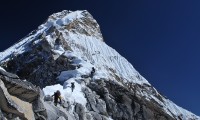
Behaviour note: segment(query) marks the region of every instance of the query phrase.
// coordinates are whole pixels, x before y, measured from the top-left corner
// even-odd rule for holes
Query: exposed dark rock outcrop
[[[10,94],[7,90],[7,89],[4,84],[2,80],[0,80],[0,94],[1,98],[0,103],[0,107],[2,110],[2,111],[7,113],[7,116],[4,117],[11,119],[14,117],[18,117],[22,119],[28,120],[30,119],[34,119],[34,114],[32,110],[31,111],[32,107],[32,104],[26,101],[20,99],[15,96],[10,95]]]
[[[84,90],[87,91],[86,94],[92,93],[94,94],[90,94],[90,98],[93,97],[93,102],[88,102],[91,103],[91,108],[94,111],[107,116],[112,116],[113,119],[118,120],[132,120],[136,119],[137,120],[141,119],[156,120],[161,120],[161,118],[164,120],[173,120],[173,118],[167,114],[165,114],[161,107],[157,105],[141,99],[136,96],[135,96],[134,92],[130,92],[127,88],[120,85],[112,82],[113,81],[108,81],[100,80],[96,82],[92,82],[88,87],[93,91],[96,93],[92,92],[87,92],[90,90]],[[99,101],[104,101],[102,102],[97,102],[97,104],[95,98]],[[102,111],[104,107],[103,111],[104,112],[99,112]],[[136,90],[137,91],[140,89]],[[100,107],[95,107],[98,106]]]
[[[33,102],[38,96],[38,90],[34,85],[29,82],[25,81],[23,81],[16,75],[6,72],[2,70],[0,70],[0,78],[4,83],[7,89],[10,94],[15,96],[19,98],[28,102]]]
[[[70,63],[70,59],[67,58],[63,56],[61,56],[55,57],[58,55],[52,51],[51,50],[49,43],[44,39],[42,42],[34,46],[35,45],[31,46],[34,48],[25,53],[14,57],[9,61],[4,64],[7,71],[17,74],[21,79],[26,79],[31,82],[35,85],[39,86],[42,88],[48,85],[51,85],[56,83],[55,78],[59,75],[61,71],[75,69],[76,66],[71,65]],[[60,40],[58,41],[64,42],[65,41],[58,38]],[[66,46],[66,42],[65,44],[63,43],[63,46]],[[67,48],[65,49],[69,49],[71,48]]]

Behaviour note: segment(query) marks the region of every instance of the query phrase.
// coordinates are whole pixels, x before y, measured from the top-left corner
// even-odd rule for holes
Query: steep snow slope
[[[78,56],[83,57],[84,57],[92,63],[90,64],[95,64],[95,67],[99,69],[97,70],[104,73],[106,77],[110,77],[109,76],[106,72],[102,72],[110,68],[117,71],[115,72],[121,77],[128,81],[133,81],[141,84],[144,83],[150,84],[143,78],[141,81],[136,78],[137,74],[139,77],[139,74],[128,61],[119,54],[113,49],[111,48],[103,42],[102,41],[101,33],[98,32],[100,31],[94,31],[96,32],[91,35],[93,36],[88,36],[84,34],[77,34],[67,30],[62,26],[65,26],[69,24],[78,19],[80,19],[84,16],[81,14],[85,12],[86,11],[81,12],[81,11],[72,12],[68,14],[67,15],[68,11],[62,11],[64,12],[54,14],[54,15],[50,16],[46,23],[40,26],[39,27],[35,34],[31,34],[26,38],[22,40],[18,43],[3,52],[0,53],[0,61],[5,62],[11,55],[11,57],[24,52],[30,49],[32,49],[28,47],[33,40],[35,45],[43,39],[38,39],[38,35],[39,37],[43,32],[48,30],[53,26],[55,26],[67,41],[69,46],[71,47],[73,51],[77,51]],[[61,47],[63,46],[54,46],[56,38],[52,35],[47,35],[46,37],[48,41],[54,48],[53,50],[58,53],[62,54],[66,51]],[[81,25],[79,29],[85,29],[85,27]],[[96,21],[92,18],[90,19],[93,19],[95,23]],[[99,36],[101,37],[96,37],[95,35]],[[77,46],[81,46],[82,47],[77,47]]]
[[[87,86],[79,79],[83,79],[83,76],[90,76],[91,71],[93,67],[97,70],[92,78],[93,81],[102,79],[106,80],[110,80],[119,84],[129,89],[134,85],[142,86],[142,90],[135,92],[139,97],[146,100],[150,102],[153,101],[157,104],[161,106],[166,113],[173,118],[186,120],[191,119],[200,119],[200,118],[196,116],[190,112],[176,105],[168,99],[160,95],[150,84],[147,80],[140,75],[128,61],[113,49],[106,44],[103,40],[100,30],[99,26],[90,14],[86,11],[77,11],[73,12],[69,11],[63,11],[63,12],[52,14],[45,23],[38,27],[38,29],[30,34],[15,45],[0,53],[0,63],[4,64],[17,56],[26,52],[35,49],[33,46],[40,45],[43,41],[47,42],[47,51],[52,52],[55,60],[62,56],[68,58],[77,69],[62,71],[61,73],[57,78],[58,82],[60,82],[64,85],[62,86],[58,84],[53,86],[48,86],[43,89],[46,95],[51,94],[57,89],[59,89],[65,97],[66,100],[72,102],[70,103],[76,102],[81,104],[86,107],[87,100],[81,89]],[[73,94],[71,93],[70,82],[75,82],[76,87]],[[50,51],[49,50],[49,45],[50,47]]]

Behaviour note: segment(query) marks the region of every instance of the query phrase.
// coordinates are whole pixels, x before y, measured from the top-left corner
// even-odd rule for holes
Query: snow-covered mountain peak
[[[9,48],[0,54],[1,58],[0,59],[1,62],[6,62],[6,61],[23,53],[34,51],[40,46],[43,51],[52,53],[55,60],[61,55],[65,55],[66,51],[73,51],[73,53],[80,57],[81,60],[89,61],[91,65],[89,66],[96,66],[96,67],[103,78],[104,75],[107,78],[111,73],[115,73],[111,76],[114,77],[124,78],[123,82],[132,81],[136,83],[142,84],[144,83],[149,84],[133,67],[126,59],[119,54],[113,49],[108,46],[103,40],[100,30],[99,26],[96,21],[87,11],[77,11],[73,12],[64,10],[66,11],[58,12],[60,13],[55,13],[49,17],[47,21],[43,24],[35,31],[31,33],[25,38],[13,46]],[[45,53],[40,53],[43,54]]]
[[[32,31],[31,33],[9,48],[2,52],[0,52],[0,62],[5,61],[9,59],[9,57],[15,56],[22,53],[27,51],[31,49],[30,47],[32,43],[35,44],[42,40],[41,38],[44,37],[58,37],[61,32],[60,31],[67,33],[71,32],[77,35],[79,35],[78,34],[87,36],[94,37],[101,41],[103,41],[103,38],[100,29],[99,25],[89,12],[85,10],[81,11],[73,11],[75,12],[65,10],[61,12],[55,13],[48,17],[48,18],[44,24],[40,25],[37,30]],[[55,43],[55,41],[51,41],[51,43]],[[47,35],[52,35],[50,36]]]
[[[48,19],[53,19],[53,20],[57,19],[61,19],[67,16],[71,16],[67,18],[70,19],[77,19],[85,16],[84,15],[83,13],[90,13],[86,10],[81,10],[75,11],[63,10],[63,11],[55,13],[51,15],[50,15]]]
[[[44,26],[48,28],[52,27],[52,26],[56,27],[56,28],[61,30],[66,29],[70,31],[77,32],[80,34],[83,34],[89,36],[93,36],[98,38],[102,40],[103,42],[102,34],[101,34],[99,26],[95,19],[93,19],[92,15],[87,11],[86,10],[80,11],[73,11],[75,12],[65,10],[64,11],[56,13],[52,14],[54,15],[49,16],[48,20],[46,22],[42,27]]]
[[[6,50],[0,53],[0,65],[7,71],[17,74],[21,79],[25,79],[43,88],[45,94],[51,94],[54,90],[59,89],[68,101],[72,103],[78,103],[85,107],[88,105],[88,100],[85,97],[90,97],[90,92],[92,89],[103,94],[104,97],[97,101],[101,102],[102,99],[108,102],[107,104],[116,104],[116,110],[124,108],[126,106],[116,101],[118,100],[122,102],[124,99],[128,99],[127,101],[135,101],[127,105],[127,110],[123,111],[126,119],[128,113],[124,112],[137,108],[135,111],[135,117],[144,114],[143,109],[154,118],[161,119],[158,114],[163,114],[164,118],[170,118],[187,120],[191,118],[196,119],[200,119],[200,118],[176,105],[168,99],[162,96],[145,78],[140,75],[130,63],[115,50],[107,45],[103,40],[99,25],[89,12],[85,11],[77,11],[73,12],[64,10],[64,11],[51,15],[44,24],[40,25],[37,30],[33,31],[27,36]],[[71,95],[70,83],[75,82],[75,93]],[[91,106],[92,108],[88,107],[87,109],[97,111],[95,107]],[[133,110],[128,117],[132,118]],[[93,68],[96,70],[92,73]],[[103,88],[96,89],[100,86]],[[114,118],[118,117],[113,114]],[[104,103],[102,107],[106,107]],[[120,112],[116,111],[116,115]],[[154,110],[154,113],[149,112]],[[131,105],[133,108],[129,108]]]

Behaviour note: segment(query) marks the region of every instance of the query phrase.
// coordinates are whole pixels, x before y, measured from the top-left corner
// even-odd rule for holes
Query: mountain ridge
[[[142,77],[128,61],[105,43],[102,36],[99,25],[87,11],[77,11],[73,12],[64,10],[64,11],[51,15],[44,24],[43,24],[37,28],[39,29],[33,32],[13,46],[0,53],[0,64],[9,72],[17,74],[21,79],[25,79],[43,88],[45,94],[47,95],[52,93],[53,85],[56,85],[61,91],[63,95],[69,95],[69,91],[68,87],[70,82],[75,82],[77,87],[77,96],[71,96],[75,98],[64,98],[73,103],[77,99],[81,98],[82,100],[86,100],[86,103],[76,101],[76,103],[86,106],[88,100],[84,98],[89,94],[91,89],[97,93],[102,90],[100,88],[96,90],[91,84],[95,85],[102,83],[110,87],[106,91],[112,92],[110,84],[114,84],[125,91],[129,88],[130,92],[129,95],[134,97],[129,99],[138,101],[147,106],[152,106],[153,111],[156,111],[156,107],[161,110],[164,115],[169,119],[200,119],[200,118],[189,112],[175,105],[174,103],[160,95],[156,89],[143,77]],[[97,70],[94,76],[90,77],[91,67],[93,67]],[[146,114],[153,117],[147,109],[143,107],[139,109],[146,110]],[[97,112],[97,108],[93,107],[93,111]],[[142,113],[143,118],[146,115],[141,111],[137,111]],[[109,116],[113,115],[115,119],[119,118],[110,113]],[[58,83],[63,84],[63,89]],[[126,95],[124,95],[121,99],[125,99]],[[119,93],[112,93],[113,96]],[[88,92],[82,92],[83,89]],[[83,86],[82,80],[85,82]],[[105,85],[101,87],[105,89]],[[126,108],[130,110],[134,108]],[[130,119],[134,117],[126,117]],[[86,80],[93,81],[88,83],[89,82]],[[116,97],[113,99],[117,101]],[[104,82],[100,81],[104,79]],[[97,81],[97,83],[92,82]]]

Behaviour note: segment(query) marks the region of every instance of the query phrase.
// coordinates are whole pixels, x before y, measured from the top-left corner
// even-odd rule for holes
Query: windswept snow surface
[[[81,89],[82,88],[81,84],[80,84],[76,81],[77,80],[72,78],[64,82],[63,86],[59,84],[54,85],[52,86],[48,86],[43,89],[45,95],[53,95],[55,91],[56,92],[58,89],[61,93],[61,96],[66,100],[64,101],[69,101],[72,105],[74,102],[79,103],[85,106],[87,102],[86,98],[85,98],[83,93]],[[73,81],[75,85],[74,91],[73,89],[73,91],[72,93],[71,84]]]
[[[56,90],[60,90],[63,97],[67,100],[71,101],[72,103],[75,101],[85,106],[86,102],[87,102],[82,91],[82,87],[85,87],[80,80],[82,75],[87,75],[89,76],[93,66],[96,70],[96,71],[93,77],[95,79],[99,79],[104,78],[107,80],[115,80],[116,75],[123,80],[122,83],[130,82],[141,85],[145,84],[151,86],[146,79],[141,76],[128,61],[113,49],[106,44],[106,43],[102,41],[102,38],[94,37],[93,35],[89,35],[82,34],[72,31],[65,29],[65,25],[69,24],[76,20],[82,22],[82,18],[87,17],[83,13],[87,11],[74,11],[76,12],[63,11],[63,12],[52,14],[54,15],[50,16],[46,23],[42,24],[35,33],[30,35],[13,46],[4,51],[0,53],[0,62],[3,62],[9,59],[10,55],[20,54],[30,49],[28,45],[30,42],[34,42],[36,44],[41,40],[37,37],[42,34],[48,34],[45,32],[53,26],[60,32],[72,50],[73,51],[66,51],[60,46],[54,46],[55,42],[55,33],[51,33],[45,36],[46,40],[52,45],[52,50],[58,55],[64,55],[69,58],[73,58],[73,64],[81,67],[74,70],[66,71],[62,71],[58,77],[58,81],[64,83],[63,85],[58,84],[56,85],[48,86],[43,89],[45,95],[52,95]],[[153,99],[163,106],[165,111],[171,116],[175,115],[178,116],[183,116],[183,120],[188,120],[191,116],[195,116],[195,115],[186,110],[179,107],[169,100],[163,97],[164,101],[161,101],[153,95],[149,95],[145,94],[141,96],[146,96],[147,100]],[[75,82],[75,89],[72,94],[71,87],[71,82]],[[83,25],[79,25],[80,29],[86,29]],[[95,21],[92,17],[91,20]],[[99,32],[95,34],[100,34]],[[196,119],[200,119],[199,117]]]
[[[88,61],[93,65],[94,65],[97,70],[98,71],[103,74],[107,75],[107,78],[111,77],[110,76],[110,74],[108,74],[109,69],[115,70],[117,75],[121,77],[130,82],[139,83],[137,84],[142,84],[144,83],[149,84],[147,80],[146,80],[141,76],[142,80],[141,78],[140,80],[136,78],[139,74],[128,61],[113,49],[103,42],[96,38],[89,36],[77,34],[74,34],[70,32],[68,35],[65,35],[64,32],[62,33],[66,36],[64,37],[69,40],[70,41],[68,41],[73,51],[75,51],[80,56],[84,56],[86,60],[87,61]],[[77,47],[80,46],[82,47]]]
[[[73,12],[63,11],[64,12],[56,13],[51,16],[50,17],[44,26],[49,27],[53,26],[52,25],[57,27],[59,28],[72,22],[77,19],[79,19],[85,16],[82,15],[82,12],[84,11],[77,11]]]

